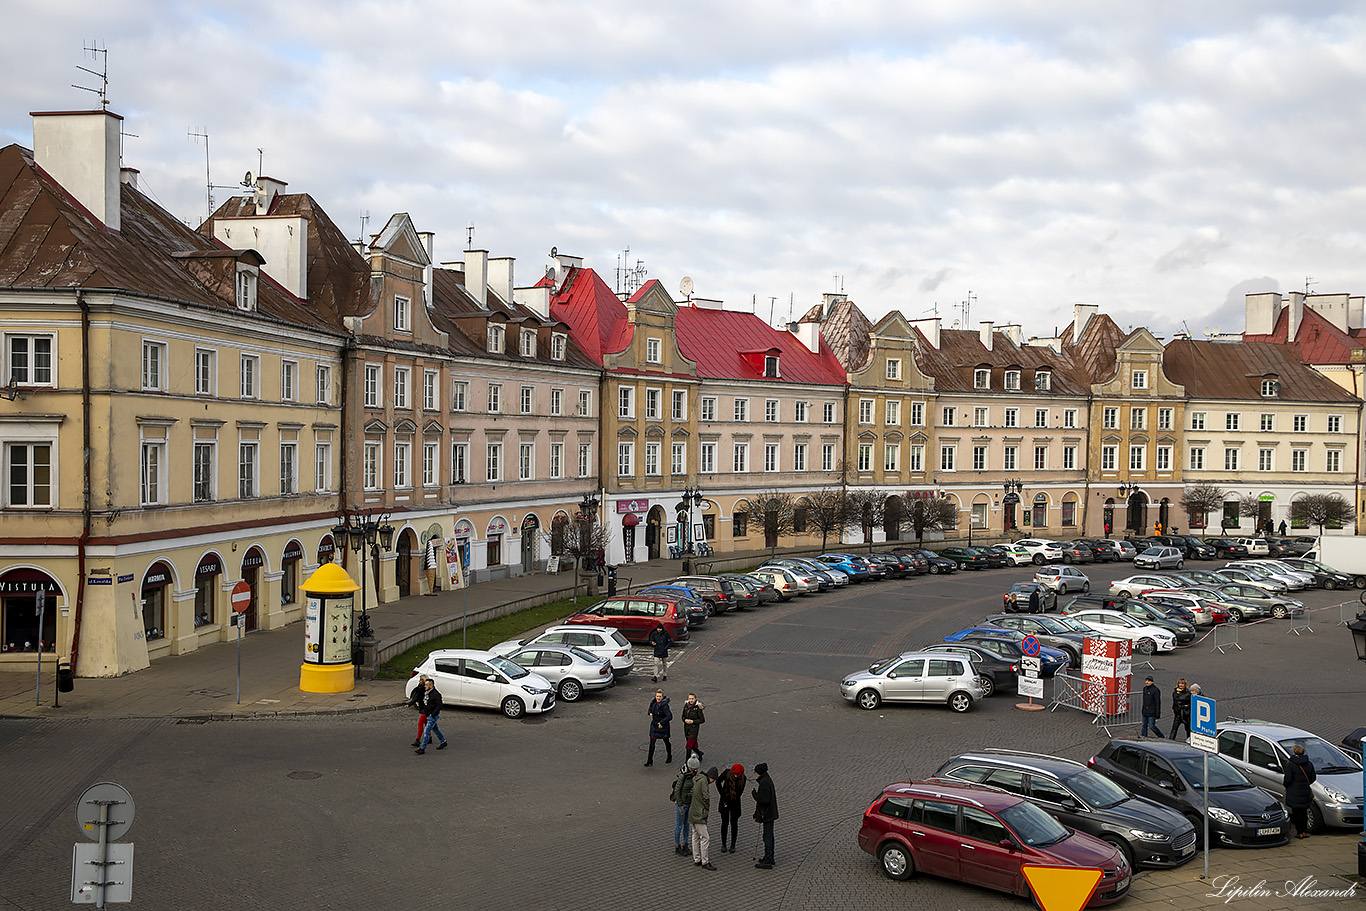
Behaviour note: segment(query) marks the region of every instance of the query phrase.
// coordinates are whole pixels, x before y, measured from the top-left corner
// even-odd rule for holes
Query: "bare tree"
[[[1309,525],[1317,525],[1321,537],[1325,526],[1342,527],[1355,521],[1356,513],[1353,505],[1338,493],[1330,494],[1312,494],[1293,500],[1290,505],[1290,513],[1292,521]]]
[[[956,501],[947,497],[923,497],[912,500],[907,518],[908,527],[915,535],[919,546],[923,546],[923,536],[926,531],[943,530],[957,526],[959,511]]]
[[[1250,493],[1245,495],[1239,495],[1237,499],[1240,519],[1240,525],[1244,518],[1250,518],[1252,522],[1254,535],[1262,533],[1263,529],[1260,522],[1260,515],[1261,503],[1260,498],[1256,495]]]
[[[795,532],[795,498],[791,493],[774,489],[762,492],[751,498],[751,507],[762,519],[765,536],[770,548],[770,557],[775,552],[779,539],[791,537]]]
[[[593,596],[597,594],[598,555],[605,552],[610,541],[606,525],[579,515],[575,517],[570,528],[563,533],[561,555],[573,557],[575,572],[573,600],[577,601],[577,589],[581,577],[586,583],[587,594]]]
[[[807,509],[807,524],[821,535],[821,549],[825,550],[830,537],[835,537],[837,542],[842,541],[842,537],[847,521],[847,512],[844,506],[844,492],[839,490],[822,489],[806,496],[811,506]]]
[[[882,527],[885,514],[885,496],[875,491],[861,490],[846,491],[844,499],[844,508],[847,514],[845,528],[861,528],[865,543],[871,542],[873,528]]]
[[[1208,513],[1215,511],[1221,511],[1226,497],[1226,492],[1218,486],[1206,483],[1198,483],[1185,488],[1181,500],[1182,506],[1188,516],[1191,527],[1200,527],[1207,532],[1208,526]]]

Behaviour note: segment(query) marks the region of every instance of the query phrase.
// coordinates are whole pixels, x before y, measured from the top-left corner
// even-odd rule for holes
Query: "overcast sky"
[[[895,308],[915,319],[937,311],[950,326],[971,293],[971,321],[1023,322],[1025,335],[1049,335],[1069,321],[1073,302],[1095,302],[1127,328],[1242,331],[1245,291],[1282,290],[1365,293],[1366,5],[1348,2],[1113,3],[1022,0],[822,0],[382,2],[208,2],[8,0],[0,43],[0,144],[31,144],[30,111],[97,107],[96,96],[71,87],[99,82],[75,67],[101,68],[82,48],[93,40],[108,48],[110,109],[126,117],[125,164],[140,169],[140,186],[182,219],[198,223],[206,212],[204,144],[187,133],[209,133],[213,183],[233,185],[263,157],[263,172],[315,197],[349,236],[378,231],[392,212],[410,212],[419,230],[436,231],[438,261],[459,260],[472,222],[476,247],[518,258],[517,284],[536,281],[552,247],[580,256],[612,283],[623,250],[676,295],[682,276],[693,277],[696,295],[779,319],[798,315],[838,285],[874,319]]]

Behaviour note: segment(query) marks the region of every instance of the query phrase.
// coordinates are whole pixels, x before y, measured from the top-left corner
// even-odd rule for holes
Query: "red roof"
[[[1360,363],[1352,357],[1352,350],[1366,347],[1366,341],[1361,336],[1363,330],[1344,331],[1335,326],[1311,307],[1305,305],[1295,340],[1289,343],[1296,351],[1301,361],[1307,364],[1337,364]],[[1290,307],[1285,307],[1280,313],[1271,334],[1242,334],[1245,341],[1287,344]]]
[[[628,346],[632,337],[632,328],[627,319],[626,307],[618,297],[592,269],[572,266],[558,294],[553,295],[550,302],[551,316],[567,324],[576,343],[596,364],[601,365],[605,354],[620,352]]]
[[[696,362],[698,377],[709,378],[845,385],[845,372],[829,346],[822,337],[819,354],[812,352],[791,333],[775,329],[754,314],[685,305],[679,308],[675,323],[679,348],[685,356]],[[778,379],[763,377],[763,361],[745,355],[777,348],[780,358]]]

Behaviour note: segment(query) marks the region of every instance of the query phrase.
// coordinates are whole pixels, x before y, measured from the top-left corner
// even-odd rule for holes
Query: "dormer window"
[[[981,389],[985,389],[989,388],[989,384],[990,370],[983,368],[979,368],[974,371],[974,388]]]
[[[257,270],[253,267],[245,264],[239,263],[237,267],[235,289],[235,303],[239,310],[251,312],[255,311],[257,303]]]
[[[779,378],[779,357],[775,355],[766,355],[764,361],[764,376],[770,378]]]
[[[1278,380],[1274,379],[1263,379],[1261,382],[1261,395],[1264,397],[1275,397],[1279,395],[1280,384]]]
[[[1007,370],[1004,374],[1004,387],[1008,390],[1020,390],[1020,381],[1021,371],[1017,370]]]
[[[1035,387],[1036,391],[1047,391],[1051,389],[1051,372],[1047,370],[1037,370],[1035,373]]]
[[[1135,390],[1142,390],[1148,388],[1148,372],[1145,370],[1133,370],[1132,377],[1131,388]]]
[[[521,333],[521,339],[520,352],[523,357],[533,357],[536,355],[537,343],[537,335],[535,330],[523,330]]]
[[[660,338],[648,338],[646,342],[646,362],[650,364],[658,364],[662,363],[662,343]]]
[[[410,327],[411,299],[405,296],[395,295],[394,300],[394,329],[397,331],[409,331]]]
[[[561,361],[565,359],[567,344],[567,336],[560,333],[554,333],[551,339],[551,359]]]
[[[491,353],[502,353],[504,350],[504,334],[505,330],[502,325],[490,325],[487,329],[487,350]]]

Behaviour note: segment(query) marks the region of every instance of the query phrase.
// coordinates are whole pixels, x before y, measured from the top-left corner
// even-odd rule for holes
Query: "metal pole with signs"
[[[133,844],[113,843],[128,831],[135,817],[135,805],[128,791],[115,783],[101,782],[88,788],[77,803],[76,819],[83,835],[95,844],[76,843],[73,852],[71,903],[92,903],[102,910],[107,902],[131,903],[132,883]]]
[[[1039,711],[1046,707],[1042,704],[1035,704],[1032,700],[1036,697],[1043,699],[1043,684],[1041,676],[1041,646],[1036,637],[1028,635],[1021,642],[1022,655],[1019,665],[1019,674],[1017,680],[1017,693],[1029,697],[1028,703],[1017,703],[1015,708],[1027,711]]]
[[[43,650],[43,640],[44,618],[46,602],[46,588],[39,587],[35,596],[35,612],[38,619],[37,636],[37,659],[36,690],[35,705],[41,705],[41,669]]]
[[[1208,758],[1211,753],[1218,753],[1217,733],[1215,718],[1215,700],[1211,698],[1192,694],[1189,744],[1203,751],[1203,779],[1202,788],[1205,803],[1203,816],[1204,868],[1203,878],[1208,879],[1209,875],[1209,786]]]
[[[230,598],[231,607],[234,613],[232,620],[237,629],[237,704],[241,705],[241,646],[246,612],[250,604],[252,593],[251,587],[244,579],[234,585]]]

